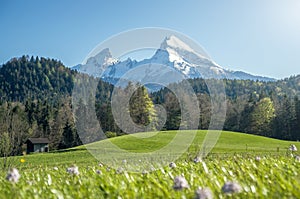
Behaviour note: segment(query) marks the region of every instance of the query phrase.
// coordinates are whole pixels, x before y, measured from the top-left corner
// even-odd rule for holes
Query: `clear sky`
[[[105,1],[73,0],[1,0],[0,5],[0,24],[1,28],[0,39],[0,64],[4,63],[13,57],[26,54],[42,56],[59,59],[67,66],[72,66],[82,62],[89,52],[99,43],[113,35],[129,29],[147,27],[160,27],[172,29],[188,35],[203,46],[216,63],[225,68],[278,78],[283,78],[291,75],[300,74],[300,0],[197,0],[193,1],[163,0],[149,0],[124,1],[109,0]]]

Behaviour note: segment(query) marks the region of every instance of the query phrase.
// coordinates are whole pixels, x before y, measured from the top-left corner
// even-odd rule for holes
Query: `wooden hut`
[[[27,153],[38,152],[48,152],[49,150],[49,144],[50,142],[48,138],[30,138],[26,141],[27,147]]]

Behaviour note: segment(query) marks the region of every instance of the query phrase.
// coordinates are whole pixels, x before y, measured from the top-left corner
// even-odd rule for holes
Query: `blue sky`
[[[175,0],[165,1],[158,0],[144,1],[139,0],[133,1],[94,1],[84,0],[80,1],[72,0],[30,0],[26,1],[20,0],[2,0],[0,4],[0,23],[1,27],[0,42],[0,64],[4,63],[13,57],[25,54],[42,56],[59,59],[67,66],[72,66],[82,62],[92,49],[98,44],[109,37],[129,29],[147,27],[159,27],[172,29],[187,35],[202,45],[213,59],[217,63],[223,67],[277,78],[281,78],[300,73],[300,0],[294,0],[215,0],[179,1]]]

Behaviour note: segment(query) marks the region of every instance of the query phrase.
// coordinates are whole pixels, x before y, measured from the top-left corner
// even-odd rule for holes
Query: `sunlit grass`
[[[194,198],[196,188],[201,187],[208,187],[212,192],[215,198],[233,198],[221,191],[223,184],[229,181],[237,182],[242,188],[241,193],[234,193],[234,198],[300,198],[300,163],[292,156],[288,148],[291,144],[295,144],[299,150],[300,146],[298,142],[291,142],[231,132],[223,132],[217,144],[210,154],[199,163],[194,163],[192,159],[199,149],[207,131],[199,131],[195,137],[194,141],[189,150],[177,160],[175,168],[170,168],[167,164],[161,168],[145,173],[132,173],[120,168],[125,168],[124,163],[119,162],[118,167],[110,168],[105,164],[101,168],[98,164],[101,160],[101,155],[98,161],[82,146],[58,152],[28,155],[12,158],[12,166],[18,168],[21,175],[19,182],[13,183],[6,180],[7,169],[0,172],[0,198],[119,198]],[[90,144],[88,148],[95,150],[102,146],[107,146],[107,142],[111,142],[121,148],[139,153],[153,151],[159,149],[172,140],[176,135],[176,131],[160,132],[152,137],[142,139],[136,136],[125,136]],[[176,176],[184,176],[189,184],[189,188],[181,190],[173,190],[173,181]],[[71,175],[65,170],[74,164],[79,167],[79,175]],[[183,133],[190,133],[188,130]]]
[[[79,175],[72,175],[66,172],[66,165],[60,165],[57,170],[50,166],[42,166],[38,168],[23,167],[20,171],[21,176],[20,181],[14,184],[5,180],[5,173],[1,173],[0,180],[0,198],[108,198],[115,198],[119,197],[126,198],[194,198],[194,192],[199,187],[209,187],[216,198],[231,198],[223,193],[222,194],[221,188],[226,181],[233,181],[239,183],[242,188],[241,193],[234,194],[235,198],[300,198],[300,177],[299,179],[300,163],[289,157],[278,157],[262,156],[261,161],[256,161],[254,157],[245,157],[241,155],[236,155],[229,158],[208,158],[202,162],[196,163],[184,161],[179,161],[176,168],[170,168],[167,166],[158,170],[146,174],[138,173],[131,173],[123,172],[119,173],[113,169],[108,169],[105,166],[101,167],[94,163],[89,163],[79,166]],[[177,176],[184,176],[189,184],[189,188],[179,191],[173,189],[173,179]],[[101,174],[96,173],[101,170]]]

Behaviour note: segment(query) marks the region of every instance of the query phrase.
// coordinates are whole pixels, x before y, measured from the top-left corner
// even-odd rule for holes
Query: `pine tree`
[[[167,112],[167,118],[165,126],[166,129],[171,130],[175,130],[179,129],[181,121],[181,110],[180,105],[176,97],[173,93],[169,92],[163,97],[165,98],[165,102],[164,105]]]
[[[293,108],[293,106],[291,100],[286,96],[284,96],[284,97],[281,101],[280,105],[277,111],[273,126],[275,129],[276,130],[275,135],[278,138],[282,139],[291,140],[292,138],[293,125],[295,120],[295,111]]]
[[[74,136],[72,127],[68,121],[67,121],[63,129],[62,140],[62,142],[60,144],[60,148],[69,148],[74,146]]]
[[[294,140],[300,140],[300,101],[298,97],[297,96],[294,98],[295,116],[295,120],[294,129],[292,133],[292,136]]]

